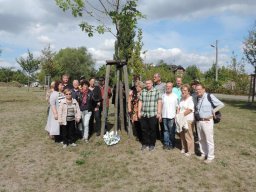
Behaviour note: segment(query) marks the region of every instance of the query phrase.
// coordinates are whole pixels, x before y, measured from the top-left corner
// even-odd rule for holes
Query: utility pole
[[[213,46],[216,50],[216,54],[215,69],[215,81],[218,81],[218,41],[217,39],[215,45],[211,45],[212,48]]]

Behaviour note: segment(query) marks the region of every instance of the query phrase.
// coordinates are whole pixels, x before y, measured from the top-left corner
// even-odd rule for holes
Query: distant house
[[[173,64],[169,65],[169,69],[177,76],[183,76],[185,71],[185,67],[184,69],[181,65],[171,65]]]

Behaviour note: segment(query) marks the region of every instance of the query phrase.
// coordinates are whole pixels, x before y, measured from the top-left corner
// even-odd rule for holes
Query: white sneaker
[[[205,164],[209,164],[213,162],[213,158],[212,160],[207,159],[205,160],[204,161]]]
[[[206,157],[202,155],[201,156],[197,156],[195,157],[199,160],[205,160]]]
[[[185,154],[185,150],[183,148],[180,153],[183,154]]]
[[[78,144],[72,143],[71,146],[76,147],[77,145]]]
[[[64,150],[67,146],[65,143],[63,146]]]
[[[187,157],[190,157],[191,155],[191,154],[187,152],[188,153],[183,154]]]

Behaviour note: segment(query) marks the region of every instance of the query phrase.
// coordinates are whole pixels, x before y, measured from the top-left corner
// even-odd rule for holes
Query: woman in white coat
[[[51,95],[50,98],[50,108],[48,117],[47,122],[46,128],[45,128],[49,133],[50,136],[54,136],[55,143],[56,142],[61,142],[62,140],[61,132],[60,130],[60,126],[58,122],[58,111],[59,105],[61,100],[65,98],[64,94],[62,93],[63,91],[63,85],[60,81],[56,81],[55,83],[54,90]]]

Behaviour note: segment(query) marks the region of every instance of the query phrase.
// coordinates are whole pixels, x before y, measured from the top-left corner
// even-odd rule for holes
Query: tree
[[[15,60],[17,61],[17,62],[26,73],[27,73],[28,77],[28,90],[29,92],[30,80],[30,79],[39,68],[40,62],[41,61],[37,58],[34,58],[33,54],[28,50],[28,56],[25,58],[21,57]]]
[[[61,49],[54,57],[54,58],[53,62],[56,63],[58,70],[58,76],[59,76],[65,73],[69,74],[71,77],[71,79],[76,79],[81,78],[79,77],[83,75],[87,78],[91,77],[94,73],[94,61],[90,53],[89,54],[87,50],[84,46],[79,48],[69,48]]]
[[[57,78],[55,77],[58,76],[59,72],[58,66],[55,61],[54,63],[54,58],[56,54],[56,53],[51,50],[51,46],[49,44],[48,47],[44,48],[41,52],[42,54],[40,58],[40,69],[41,67],[40,75],[38,76],[42,76],[44,77],[46,75],[50,75],[52,79],[53,78]]]
[[[109,0],[104,2],[101,0],[55,0],[58,6],[64,11],[71,10],[74,17],[83,17],[87,19],[89,17],[93,18],[95,21],[92,21],[93,24],[96,20],[97,25],[91,24],[83,20],[79,25],[83,31],[87,33],[89,37],[92,37],[95,31],[101,34],[106,32],[110,32],[116,38],[114,59],[120,60],[125,59],[127,62],[131,57],[134,46],[135,31],[137,24],[137,20],[144,16],[137,10],[137,0]],[[113,29],[110,25],[111,23],[115,25]]]
[[[248,89],[248,87],[249,81],[248,76],[245,72],[244,65],[244,61],[243,57],[239,62],[237,58],[237,57],[233,51],[232,53],[231,60],[229,66],[228,64],[229,75],[228,73],[229,80],[235,83],[234,91],[241,93],[247,93]]]
[[[186,71],[184,77],[184,83],[191,83],[191,81],[196,80],[197,80],[201,81],[202,75],[202,73],[199,68],[195,65],[190,65],[192,66],[188,66],[186,69]]]
[[[146,72],[142,74],[143,79],[145,80],[146,79],[153,79],[153,77],[155,73],[159,73],[161,75],[161,79],[164,83],[165,82],[169,81],[174,82],[175,78],[175,76],[173,72],[171,71],[170,67],[166,64],[160,64],[162,65],[152,66],[152,65],[147,67],[147,70],[144,71]]]
[[[247,60],[254,68],[253,86],[253,92],[252,99],[252,103],[254,102],[255,92],[255,87],[256,69],[256,20],[255,23],[252,29],[250,30],[249,31],[248,37],[245,39],[244,44],[244,48],[243,48],[245,56]]]
[[[142,48],[143,45],[142,40],[142,31],[140,28],[138,31],[138,39],[135,44],[134,49],[132,52],[132,55],[130,60],[128,64],[133,71],[133,74],[136,75],[140,75],[144,72],[143,67],[144,67],[142,57],[141,59],[140,55]]]
[[[0,80],[1,82],[5,82],[8,83],[11,79],[12,76],[14,72],[13,71],[13,67],[1,67],[0,70]]]

